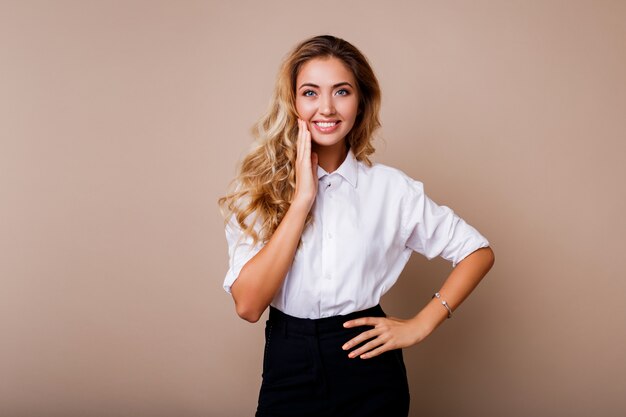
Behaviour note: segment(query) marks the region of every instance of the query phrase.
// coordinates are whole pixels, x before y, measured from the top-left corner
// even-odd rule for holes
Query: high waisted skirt
[[[369,309],[345,315],[319,319],[303,319],[290,316],[271,306],[265,330],[265,345],[262,380],[256,417],[301,417],[310,416],[323,417],[327,416],[356,417],[407,417],[409,408],[409,394],[406,371],[401,349],[391,350],[370,359],[348,358],[348,352],[342,349],[343,344],[372,327],[366,326],[347,329],[343,327],[343,322],[360,317],[385,317],[382,308],[378,305]]]

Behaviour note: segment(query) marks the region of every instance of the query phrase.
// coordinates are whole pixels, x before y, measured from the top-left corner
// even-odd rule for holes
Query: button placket
[[[332,295],[334,291],[333,272],[334,257],[336,254],[336,249],[334,248],[335,234],[333,229],[335,226],[332,219],[332,214],[335,209],[333,201],[334,197],[334,193],[335,181],[327,179],[323,195],[324,200],[323,211],[323,223],[324,227],[322,241],[323,273],[321,283],[321,294],[320,307],[323,311],[327,302],[332,299]]]

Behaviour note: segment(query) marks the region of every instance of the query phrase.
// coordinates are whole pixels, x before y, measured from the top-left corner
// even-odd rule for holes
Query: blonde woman
[[[372,135],[379,126],[380,91],[378,82],[364,55],[347,41],[331,36],[316,36],[297,45],[286,58],[280,70],[269,111],[255,127],[256,145],[242,162],[231,193],[218,200],[225,216],[230,263],[223,286],[233,297],[237,314],[248,322],[257,322],[269,306],[262,379],[256,416],[408,416],[409,390],[401,349],[419,343],[435,330],[466,298],[494,264],[494,255],[486,238],[447,207],[437,205],[424,192],[423,184],[397,169],[370,161]],[[440,256],[453,263],[453,271],[430,301],[414,317],[406,320],[386,316],[379,304],[380,297],[392,287],[414,250],[430,259]]]

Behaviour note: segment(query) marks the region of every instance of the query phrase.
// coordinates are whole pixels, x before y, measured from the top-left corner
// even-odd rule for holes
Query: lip
[[[322,133],[327,134],[331,133],[338,129],[339,125],[341,124],[341,120],[317,120],[311,122],[315,129]],[[317,124],[317,123],[330,123],[334,122],[335,124],[334,126],[328,127],[322,127]]]

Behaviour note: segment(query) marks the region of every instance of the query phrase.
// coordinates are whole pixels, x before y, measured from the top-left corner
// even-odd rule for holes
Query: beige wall
[[[203,2],[173,1],[2,1],[0,13],[0,416],[251,416],[255,408],[263,347],[262,324],[250,325],[236,318],[230,297],[220,287],[227,268],[227,248],[216,204],[250,142],[249,128],[267,104],[279,60],[296,42],[313,34],[332,33],[357,44],[371,60],[384,92],[383,128],[374,160],[398,167],[424,183],[434,201],[450,206],[491,240],[497,264],[457,313],[427,340],[405,352],[412,392],[412,416],[625,416],[626,277],[623,272],[626,198],[626,1],[519,1],[293,2],[289,1]],[[416,253],[383,304],[389,313],[405,317],[417,313],[449,273],[451,265],[441,259],[428,262]]]

